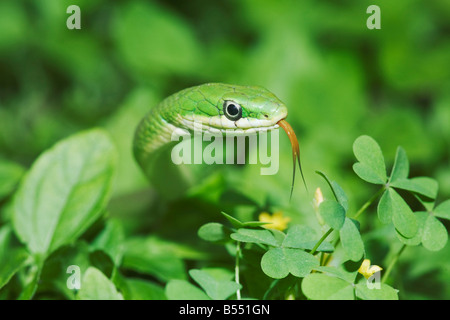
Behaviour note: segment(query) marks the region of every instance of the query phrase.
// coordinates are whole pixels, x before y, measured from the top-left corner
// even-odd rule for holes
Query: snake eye
[[[242,107],[238,104],[232,101],[225,101],[223,105],[223,110],[225,115],[228,119],[232,121],[236,121],[240,119],[242,116]]]

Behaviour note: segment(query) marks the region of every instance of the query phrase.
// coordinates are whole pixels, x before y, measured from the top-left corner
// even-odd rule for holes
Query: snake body
[[[296,158],[299,159],[298,148],[298,142],[296,152],[294,146],[297,141],[290,126],[284,120],[287,116],[287,109],[283,102],[267,89],[257,86],[242,86],[219,83],[208,83],[182,90],[168,97],[148,112],[137,127],[133,145],[135,158],[144,171],[148,174],[152,170],[150,164],[158,151],[171,142],[172,134],[177,131],[184,131],[193,132],[196,124],[200,124],[203,132],[226,134],[230,129],[235,133],[243,135],[260,131],[276,129],[281,125],[290,137],[294,153],[294,167]],[[293,135],[295,141],[291,140]]]

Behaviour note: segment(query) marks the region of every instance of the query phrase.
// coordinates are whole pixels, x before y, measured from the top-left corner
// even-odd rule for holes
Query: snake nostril
[[[270,117],[266,114],[264,114],[265,119],[266,118],[268,118]]]

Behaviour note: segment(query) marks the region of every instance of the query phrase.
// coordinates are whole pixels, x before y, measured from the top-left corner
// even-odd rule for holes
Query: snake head
[[[271,130],[280,127],[285,131],[291,141],[293,160],[293,177],[291,189],[291,198],[293,190],[296,168],[296,163],[298,163],[304,184],[306,185],[300,162],[300,153],[299,144],[294,131],[285,119],[287,115],[287,109],[283,102],[265,88],[257,86],[240,86],[217,83],[209,83],[195,87],[186,89],[175,96],[175,100],[167,103],[177,103],[182,109],[175,120],[179,125],[192,130],[197,130],[194,124],[201,124],[202,132],[221,133],[227,133],[231,129],[235,135],[243,134],[244,135],[261,131]]]
[[[270,130],[278,127],[278,122],[287,117],[287,108],[274,94],[262,87],[250,86],[245,87],[235,87],[234,92],[228,92],[222,96],[219,102],[222,104],[222,116],[234,123],[235,128],[242,129],[246,131],[253,129],[254,131],[263,130]],[[228,123],[225,119],[221,118],[223,122]],[[231,122],[227,124],[231,127]]]
[[[180,115],[176,121],[182,125],[193,129],[193,122],[201,124],[203,131],[215,133],[220,132],[224,133],[233,128],[235,134],[247,134],[265,130],[271,130],[279,127],[278,122],[287,117],[287,109],[283,102],[265,88],[256,86],[240,86],[217,83],[209,83],[200,86],[188,89],[185,93],[181,92],[179,103],[186,112]]]

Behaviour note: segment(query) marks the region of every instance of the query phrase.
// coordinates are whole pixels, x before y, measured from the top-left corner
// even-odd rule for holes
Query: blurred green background
[[[61,139],[81,130],[97,126],[105,127],[111,134],[121,154],[113,198],[109,207],[110,215],[126,226],[126,236],[157,234],[164,238],[200,247],[204,245],[196,237],[196,231],[203,222],[221,220],[220,210],[251,218],[264,209],[271,211],[280,209],[295,222],[308,222],[313,219],[311,199],[297,178],[294,201],[288,202],[292,162],[289,141],[282,133],[281,168],[276,176],[260,176],[256,167],[224,168],[190,193],[189,199],[160,204],[132,158],[131,145],[135,127],[146,112],[165,97],[186,87],[209,82],[219,82],[264,86],[277,95],[289,108],[288,120],[300,139],[303,167],[311,193],[319,185],[329,194],[322,180],[313,172],[319,169],[341,184],[349,196],[354,211],[376,190],[357,178],[351,168],[354,161],[351,144],[359,135],[366,134],[375,138],[381,146],[390,170],[398,144],[404,147],[411,161],[411,176],[431,176],[439,182],[439,201],[450,197],[450,2],[446,0],[407,0],[385,1],[345,0],[301,1],[275,0],[186,1],[26,0],[5,0],[0,2],[0,159],[28,168],[40,153]],[[420,248],[412,248],[402,256],[395,287],[401,289],[401,298],[450,298],[450,249],[448,244],[440,253],[430,253]],[[369,232],[377,226],[372,214],[365,227],[373,240],[372,257],[384,257],[388,246],[396,237],[385,241]],[[375,3],[381,7],[381,30],[370,30],[366,27],[367,7]],[[77,4],[81,10],[81,30],[66,29],[67,6]]]

